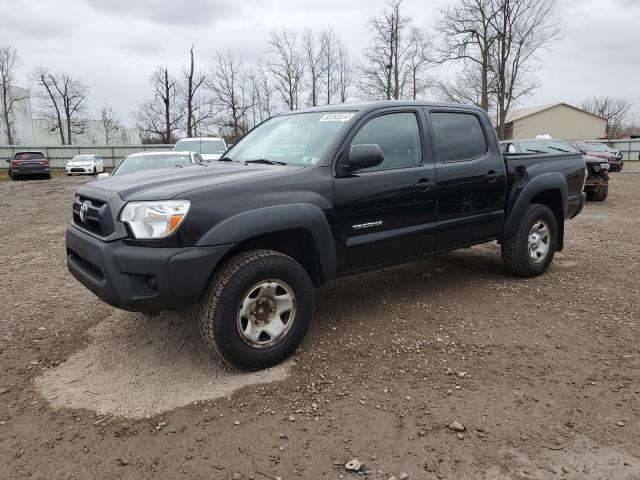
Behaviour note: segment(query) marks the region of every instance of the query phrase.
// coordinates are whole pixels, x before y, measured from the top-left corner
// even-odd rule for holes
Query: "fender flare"
[[[506,220],[501,239],[507,238],[513,235],[520,219],[535,196],[542,192],[551,190],[560,192],[562,209],[559,215],[555,212],[558,219],[559,234],[562,235],[564,230],[562,225],[567,215],[568,207],[568,186],[565,178],[563,174],[559,172],[548,172],[535,177],[520,190],[516,189],[512,192],[510,202],[513,206]]]
[[[224,220],[213,227],[198,240],[198,245],[204,246],[213,245],[233,245],[257,236],[292,229],[303,229],[309,233],[314,243],[318,253],[322,276],[324,282],[335,279],[337,275],[337,255],[331,230],[325,214],[322,209],[315,205],[307,203],[298,203],[264,207],[240,213]]]

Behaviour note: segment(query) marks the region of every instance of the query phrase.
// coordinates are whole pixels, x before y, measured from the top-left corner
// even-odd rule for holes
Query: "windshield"
[[[177,153],[175,154],[141,155],[132,155],[127,157],[121,161],[112,174],[117,175],[145,170],[150,170],[167,167],[176,166],[186,166],[192,164],[190,155]]]
[[[602,144],[588,143],[582,143],[581,145],[580,143],[580,148],[585,151],[607,152],[607,148],[606,146]]]
[[[224,142],[220,139],[182,139],[177,142],[174,148],[177,151],[191,151],[203,154],[221,154],[225,152],[226,148]]]
[[[76,155],[78,156],[74,156],[71,161],[74,162],[80,162],[93,161],[93,156],[89,155]]]
[[[299,165],[316,165],[322,158],[330,144],[355,114],[350,112],[338,112],[334,113],[318,112],[293,114],[276,117],[264,122],[248,134],[229,151],[225,156],[233,160],[246,161],[264,160]]]
[[[577,153],[578,151],[574,146],[567,142],[562,140],[552,140],[541,139],[537,140],[525,141],[519,143],[523,152],[546,153]]]

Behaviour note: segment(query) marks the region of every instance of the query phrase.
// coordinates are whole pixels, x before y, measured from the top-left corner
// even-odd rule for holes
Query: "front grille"
[[[114,230],[113,220],[110,213],[109,206],[106,202],[82,196],[76,196],[73,206],[73,222],[80,228],[104,237],[110,235]],[[81,216],[81,210],[84,204],[87,206],[84,221]]]
[[[80,172],[84,173],[85,172],[85,168],[72,167],[70,170],[72,172]]]

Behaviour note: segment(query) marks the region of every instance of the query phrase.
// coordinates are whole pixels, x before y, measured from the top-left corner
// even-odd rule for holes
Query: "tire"
[[[71,173],[67,173],[66,175],[70,177],[71,175],[72,177]]]
[[[276,365],[288,357],[302,341],[311,322],[315,307],[315,294],[312,282],[304,268],[292,258],[276,251],[266,250],[251,250],[239,254],[228,260],[215,271],[205,291],[199,314],[199,324],[201,336],[209,348],[229,365],[244,370],[256,370]],[[284,305],[287,298],[293,299],[289,314],[273,314],[278,308],[276,302],[279,294]],[[272,338],[264,330],[270,325],[277,327],[284,325],[285,330]],[[243,331],[247,330],[256,337],[254,345]],[[265,313],[269,319],[255,319],[264,308]],[[250,316],[241,313],[250,309]],[[275,322],[275,317],[281,318],[280,322]],[[283,296],[288,290],[291,296]],[[271,298],[262,303],[258,300]],[[274,295],[268,296],[272,289]]]
[[[608,189],[609,187],[608,182],[607,184],[599,186],[596,190],[593,191],[589,199],[595,202],[601,202],[605,200],[608,195]]]
[[[526,277],[533,277],[543,274],[548,268],[552,261],[556,250],[558,230],[555,216],[549,207],[539,204],[531,204],[527,208],[519,223],[513,236],[503,241],[501,245],[503,264],[508,271],[516,275]],[[540,225],[547,226],[548,238],[544,255],[540,253],[543,249],[544,240],[540,240],[541,248],[536,252],[530,253],[530,237]],[[532,256],[541,255],[535,261]],[[539,233],[538,238],[543,237]]]
[[[93,176],[97,175],[97,170],[95,166],[94,166],[92,175],[95,175]]]

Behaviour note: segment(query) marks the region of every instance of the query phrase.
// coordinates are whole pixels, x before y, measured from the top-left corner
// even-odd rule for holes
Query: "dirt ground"
[[[316,319],[302,347],[290,361],[273,370],[250,375],[224,370],[202,347],[189,312],[150,318],[116,310],[101,303],[71,277],[65,266],[64,236],[74,189],[87,179],[62,177],[47,181],[0,182],[0,277],[3,283],[0,322],[0,479],[329,479],[450,479],[640,479],[640,165],[628,164],[622,173],[613,174],[609,198],[602,204],[588,204],[582,215],[567,224],[566,246],[546,275],[533,279],[513,278],[501,269],[499,246],[491,244],[336,282],[318,290]],[[364,463],[358,473],[345,470],[344,463],[355,458]],[[456,433],[450,427],[455,420],[465,429]]]

